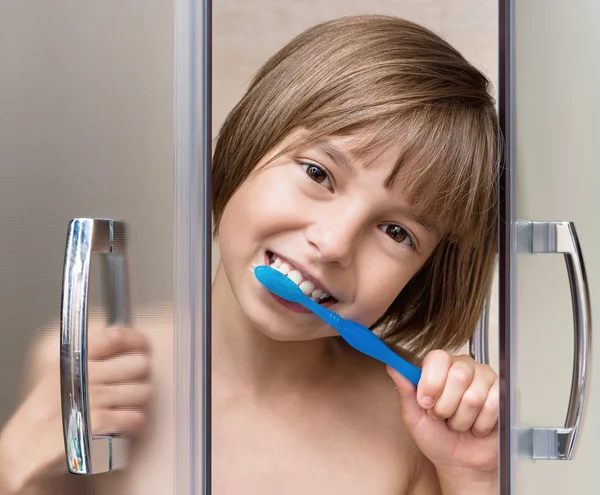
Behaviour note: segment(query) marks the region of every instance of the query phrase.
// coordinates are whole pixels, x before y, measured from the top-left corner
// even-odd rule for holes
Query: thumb
[[[417,388],[406,378],[394,369],[389,366],[386,366],[386,370],[396,385],[400,399],[403,419],[407,427],[412,430],[427,413],[427,411],[420,406],[417,401]]]

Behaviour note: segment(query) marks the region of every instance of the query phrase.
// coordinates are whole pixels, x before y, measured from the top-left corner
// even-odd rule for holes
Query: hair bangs
[[[496,159],[496,132],[491,132],[489,126],[482,125],[482,119],[487,119],[484,108],[478,115],[471,111],[464,111],[464,107],[451,105],[439,106],[430,105],[406,116],[395,126],[400,152],[395,165],[385,184],[389,187],[400,180],[408,202],[419,215],[430,220],[437,226],[440,233],[446,235],[450,240],[474,238],[481,234],[481,229],[488,225],[488,214],[496,212],[490,205],[495,202],[497,178],[488,164]]]

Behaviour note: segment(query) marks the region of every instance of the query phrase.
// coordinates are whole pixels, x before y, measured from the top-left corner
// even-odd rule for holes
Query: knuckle
[[[454,432],[461,433],[468,430],[469,428],[464,426],[458,421],[453,418],[451,418],[447,421],[447,425],[450,430]]]
[[[481,408],[486,401],[486,395],[479,390],[467,390],[464,395],[462,399],[466,405],[472,408]]]
[[[498,415],[499,407],[499,397],[495,394],[489,394],[487,398],[482,406],[482,411],[487,414],[492,414],[496,416]]]
[[[89,395],[90,409],[95,410],[101,408],[105,401],[105,393],[103,387],[97,386],[89,386]]]
[[[99,435],[106,434],[110,433],[110,424],[109,411],[104,409],[94,409],[91,415],[92,431],[94,435]]]
[[[454,358],[458,361],[467,362],[474,362],[474,360],[470,355],[466,354],[462,353]]]
[[[88,380],[90,384],[95,384],[100,382],[101,374],[101,366],[100,362],[88,361]]]
[[[478,364],[478,372],[483,374],[485,376],[496,376],[496,372],[494,370],[490,365],[486,364]]]
[[[147,355],[146,357],[145,355],[141,355],[140,357],[139,355],[139,365],[140,375],[145,378],[149,377],[151,373],[151,364],[150,360]]]
[[[452,382],[457,384],[461,386],[466,386],[470,384],[472,380],[474,372],[471,366],[467,364],[460,361],[458,361],[451,366],[450,375]]]
[[[140,434],[144,430],[146,423],[146,416],[143,412],[135,410],[130,410],[125,413],[123,420],[123,427],[124,431],[133,435]]]
[[[109,328],[102,332],[98,331],[94,332],[90,332],[88,340],[89,354],[92,360],[100,361],[105,358],[110,357],[119,352],[121,345],[121,335],[112,328]]]
[[[134,332],[136,339],[138,342],[140,347],[147,350],[150,348],[150,344],[149,340],[144,332],[141,331],[136,329],[130,329],[131,332]]]
[[[133,327],[130,327],[122,330],[124,341],[124,345],[131,350],[135,350],[138,352],[146,354],[150,351],[150,343],[145,333]]]
[[[100,435],[116,434],[135,435],[141,433],[145,427],[146,419],[146,415],[142,411],[134,410],[115,410],[101,409],[94,412],[92,419],[92,428],[93,434]]]
[[[459,429],[455,426],[454,422],[450,421],[447,421],[447,426],[450,431],[457,433],[461,433]]]
[[[124,333],[122,327],[112,327],[108,329],[105,337],[110,345],[111,349],[119,349],[123,345],[124,339]]]
[[[451,359],[449,354],[445,351],[440,349],[436,349],[431,351],[425,356],[424,360],[424,364],[434,362],[443,362],[447,361]]]
[[[138,401],[140,405],[147,405],[150,401],[152,397],[152,388],[151,384],[147,383],[143,383],[139,385],[138,396],[139,400]]]
[[[432,416],[438,419],[447,419],[451,417],[452,413],[449,408],[445,406],[438,403],[430,410]]]
[[[471,429],[473,435],[479,438],[483,438],[487,436],[490,432],[491,430],[492,429],[483,425],[475,424]]]
[[[131,373],[135,374],[136,379],[146,379],[150,376],[151,370],[151,365],[150,360],[147,356],[140,354],[133,354],[126,357],[129,361],[129,365],[127,367],[131,369]]]

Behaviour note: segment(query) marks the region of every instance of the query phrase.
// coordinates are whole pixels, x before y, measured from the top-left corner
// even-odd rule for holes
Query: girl
[[[453,353],[471,337],[493,274],[496,241],[497,121],[487,79],[442,39],[420,26],[393,17],[357,16],[324,23],[303,33],[266,62],[222,127],[214,152],[213,203],[215,233],[219,238],[221,257],[212,289],[213,388],[212,407],[212,494],[330,494],[407,495],[497,493],[497,442],[498,378],[490,368]],[[43,493],[66,493],[66,486],[86,482],[85,493],[106,493],[106,476],[80,481],[68,476],[63,486],[36,482],[63,465],[57,379],[40,369],[29,397],[0,436],[0,493],[17,493],[35,485]],[[140,433],[148,394],[147,345],[143,334],[171,341],[167,323],[161,332],[113,331],[90,340],[90,381],[99,385],[89,393],[93,432]],[[250,270],[254,264],[271,264],[297,282],[304,292],[341,315],[369,327],[423,370],[418,389],[392,370],[348,347],[331,328],[298,306],[278,300],[260,286]],[[169,458],[154,425],[145,435],[144,463],[137,456],[109,493],[167,493],[148,473],[149,462]],[[168,387],[166,345],[151,341],[158,398]],[[35,455],[23,469],[12,446],[29,431],[40,431]],[[142,463],[146,486],[141,490],[141,476],[131,483]],[[57,345],[39,347],[55,356]],[[57,373],[57,357],[46,365]]]
[[[496,239],[497,121],[486,78],[445,42],[422,27],[391,17],[368,16],[339,19],[307,30],[270,59],[254,78],[247,92],[225,121],[216,144],[213,165],[213,206],[215,233],[219,235],[221,258],[213,286],[213,493],[218,494],[325,493],[368,494],[497,493],[497,441],[498,381],[495,372],[467,357],[447,354],[465,344],[473,331],[493,274]],[[256,264],[270,264],[289,276],[310,296],[345,317],[372,328],[399,351],[423,366],[423,375],[417,391],[406,379],[381,364],[355,352],[317,317],[272,296],[255,279],[249,268]]]

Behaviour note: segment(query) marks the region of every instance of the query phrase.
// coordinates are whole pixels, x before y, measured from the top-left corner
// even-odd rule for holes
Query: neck
[[[212,288],[212,364],[213,374],[238,384],[246,390],[263,395],[307,388],[313,389],[324,381],[342,348],[334,337],[304,341],[277,341],[267,336],[252,324],[242,310],[232,291],[222,265],[220,263]]]

